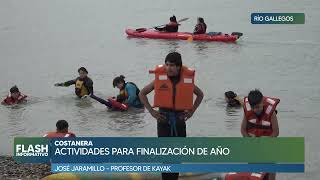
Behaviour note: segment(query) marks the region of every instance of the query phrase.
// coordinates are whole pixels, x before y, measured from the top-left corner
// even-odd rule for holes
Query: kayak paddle
[[[156,26],[149,28],[139,28],[135,30],[138,32],[143,32],[149,29],[152,29],[164,26],[167,24],[161,24],[163,25]],[[179,19],[181,20],[177,21],[179,23],[187,20],[190,18],[182,18],[184,19]]]

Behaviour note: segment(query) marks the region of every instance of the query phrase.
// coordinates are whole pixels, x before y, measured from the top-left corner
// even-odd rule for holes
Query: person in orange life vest
[[[158,27],[155,27],[155,29],[159,31],[170,32],[178,32],[178,28],[179,24],[178,24],[175,16],[173,15],[174,16],[170,17],[170,22],[163,27],[162,28]]]
[[[71,85],[75,84],[75,94],[80,98],[84,98],[88,96],[89,95],[93,94],[93,81],[88,76],[88,72],[86,68],[82,67],[81,67],[78,69],[79,77],[73,80],[68,81],[63,83],[56,83],[55,86],[62,86],[67,87]]]
[[[203,98],[203,93],[199,87],[194,84],[194,70],[193,70],[182,65],[181,55],[177,52],[172,52],[167,55],[165,59],[165,65],[160,65],[153,71],[150,72],[155,74],[155,80],[153,81],[142,89],[139,94],[140,99],[150,113],[157,121],[157,129],[158,137],[186,137],[186,125],[185,121],[191,117],[199,106]],[[154,100],[154,107],[158,107],[159,111],[153,109],[148,100],[147,95],[154,90],[155,91]],[[162,173],[162,179],[178,179],[179,173]],[[198,97],[193,104],[193,93]]]
[[[193,114],[196,110],[200,104],[203,98],[203,93],[200,88],[194,84],[194,71],[189,68],[182,66],[182,62],[181,55],[177,52],[172,52],[167,55],[165,59],[165,65],[161,65],[157,67],[154,73],[156,74],[156,79],[149,84],[140,91],[139,95],[140,99],[150,113],[154,118],[158,120],[158,137],[167,136],[186,136],[185,131],[185,120],[189,119]],[[181,129],[177,127],[178,132],[173,135],[171,129],[174,124],[169,124],[168,112],[174,112],[176,116],[177,124],[178,126],[178,121],[182,119]],[[153,109],[148,100],[146,95],[155,89],[154,104],[155,107],[159,107],[159,112]],[[193,104],[193,94],[198,96]]]
[[[264,136],[277,137],[279,134],[279,130],[277,117],[276,112],[276,108],[280,100],[275,98],[266,97],[262,95],[262,94],[258,89],[250,91],[247,97],[244,98],[244,106],[243,104],[244,112],[244,116],[242,122],[241,128],[241,132],[244,137],[259,137]]]
[[[197,23],[194,30],[193,34],[204,34],[206,33],[207,25],[205,23],[203,18],[201,17],[199,17],[197,21]]]
[[[68,131],[68,126],[69,128],[68,122],[64,120],[59,120],[58,122],[57,120],[56,127],[56,132],[52,132],[46,133],[43,137],[53,138],[70,137],[76,137],[74,133]]]
[[[13,105],[21,103],[26,101],[27,96],[21,93],[18,88],[17,86],[12,86],[14,87],[10,88],[10,93],[1,103],[1,104],[6,105]]]
[[[251,90],[247,97],[244,98],[244,106],[243,104],[244,111],[244,115],[241,126],[241,132],[244,137],[260,137],[264,136],[273,137],[277,137],[279,134],[279,128],[278,124],[276,108],[280,101],[280,100],[276,98],[266,97],[258,90]],[[267,180],[275,180],[276,174],[274,173],[268,173],[268,177]]]

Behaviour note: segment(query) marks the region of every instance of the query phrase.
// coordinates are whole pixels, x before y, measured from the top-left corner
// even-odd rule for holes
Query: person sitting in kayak
[[[64,120],[59,120],[58,122],[57,120],[56,127],[56,132],[50,132],[46,133],[43,137],[51,138],[55,138],[70,137],[76,137],[74,133],[68,131],[68,126],[69,128],[68,122]]]
[[[225,92],[225,100],[228,106],[231,107],[241,107],[242,105],[243,100],[240,100],[242,99],[238,96],[237,95],[237,94],[232,91],[229,91]]]
[[[199,17],[197,21],[197,23],[194,30],[193,34],[204,34],[206,33],[207,25],[205,23],[203,18],[201,17]]]
[[[162,28],[160,27],[155,27],[156,30],[166,32],[178,32],[178,28],[179,24],[178,24],[175,16],[173,15],[174,16],[170,17],[170,22],[163,27]]]
[[[72,80],[62,83],[56,83],[55,86],[62,86],[67,87],[71,85],[75,84],[75,94],[80,98],[86,97],[87,96],[91,94],[93,94],[93,81],[87,76],[88,74],[88,72],[86,68],[82,67],[81,66],[78,70],[79,75],[80,76],[73,80]]]
[[[10,88],[10,93],[1,103],[1,104],[6,105],[12,105],[19,104],[26,101],[27,96],[21,93],[18,88],[17,86],[14,86]]]
[[[140,92],[139,88],[134,83],[130,82],[125,82],[125,77],[122,75],[121,75],[113,79],[113,87],[117,87],[120,91],[119,96],[117,96],[123,100],[124,99],[125,99],[124,103],[125,102],[130,106],[137,108],[142,108],[144,107],[140,100],[138,95]]]

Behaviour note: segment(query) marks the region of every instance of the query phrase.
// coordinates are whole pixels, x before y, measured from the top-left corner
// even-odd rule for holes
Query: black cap
[[[14,86],[10,88],[10,93],[16,93],[20,92],[17,86]]]

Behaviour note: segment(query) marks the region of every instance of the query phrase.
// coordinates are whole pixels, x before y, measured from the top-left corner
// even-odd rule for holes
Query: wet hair
[[[232,99],[236,97],[238,95],[232,91],[227,91],[226,93],[225,91],[225,96],[230,99]]]
[[[61,131],[69,127],[68,122],[64,120],[61,120],[57,121],[56,125],[57,131]]]
[[[118,85],[116,84],[123,83],[125,84],[125,79],[124,81],[125,77],[126,76],[121,75],[119,76],[114,78],[113,83],[113,87],[116,87]]]
[[[204,19],[201,17],[198,18],[198,19],[200,23],[204,23]]]
[[[170,16],[170,22],[177,22],[175,15],[174,14],[171,18]]]
[[[20,92],[17,86],[14,86],[10,88],[10,93],[16,93]]]
[[[248,99],[249,103],[251,106],[255,106],[260,103],[261,103],[261,102],[263,98],[263,96],[261,92],[257,89],[250,91],[248,95]]]
[[[88,75],[88,72],[86,68],[84,67],[80,67],[78,70],[79,74],[81,70],[82,71],[83,71],[87,73]]]
[[[182,65],[182,61],[181,54],[177,52],[172,52],[168,54],[165,59],[165,63],[167,63],[167,62],[175,64],[177,66],[181,67]]]

